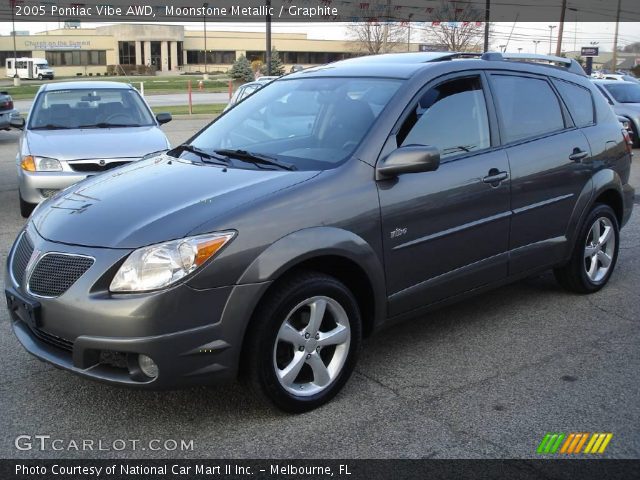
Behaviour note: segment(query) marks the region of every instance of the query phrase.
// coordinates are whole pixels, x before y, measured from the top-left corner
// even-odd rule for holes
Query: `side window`
[[[558,98],[547,81],[535,78],[501,75],[493,75],[492,79],[497,106],[501,119],[503,142],[507,143],[561,130],[565,127],[561,109]]]
[[[595,124],[593,99],[590,91],[583,87],[563,81],[558,81],[554,80],[554,83],[564,100],[577,127],[583,127]]]
[[[490,147],[490,132],[486,105],[480,77],[467,77],[446,82],[430,89],[421,97],[415,109],[400,130],[397,137],[399,146],[414,145],[429,145],[437,147],[440,151],[442,158],[462,153],[478,151]]]

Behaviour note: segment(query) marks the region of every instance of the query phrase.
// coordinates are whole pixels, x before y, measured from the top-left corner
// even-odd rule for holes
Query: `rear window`
[[[546,80],[527,77],[500,75],[492,75],[497,106],[501,119],[503,142],[508,143],[534,137],[564,129],[564,121],[558,98]]]
[[[554,83],[559,91],[567,106],[576,126],[583,127],[595,124],[593,100],[591,93],[588,89],[568,82],[556,80]]]

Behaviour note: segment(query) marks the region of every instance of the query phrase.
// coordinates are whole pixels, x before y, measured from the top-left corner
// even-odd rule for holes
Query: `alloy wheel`
[[[288,392],[296,396],[310,396],[326,390],[339,375],[343,368],[348,355],[351,338],[351,330],[349,320],[344,308],[335,300],[326,296],[314,296],[299,303],[287,315],[278,332],[273,351],[273,365],[280,385]]]
[[[615,230],[612,221],[608,218],[603,216],[596,219],[590,229],[586,239],[584,253],[584,265],[585,271],[590,281],[597,284],[605,278],[611,268],[617,242]]]

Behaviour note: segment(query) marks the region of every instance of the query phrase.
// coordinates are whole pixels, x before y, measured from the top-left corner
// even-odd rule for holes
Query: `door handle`
[[[583,159],[587,157],[589,153],[586,151],[581,150],[578,148],[574,148],[573,152],[570,156],[569,154],[569,159],[576,162],[580,162]]]
[[[491,184],[494,187],[496,187],[504,180],[508,179],[509,175],[506,171],[500,171],[496,168],[492,168],[488,173],[488,175],[481,180],[485,183]]]

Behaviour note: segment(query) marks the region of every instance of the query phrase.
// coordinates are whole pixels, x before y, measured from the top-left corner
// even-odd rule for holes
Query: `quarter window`
[[[486,105],[481,82],[479,77],[469,77],[450,81],[429,89],[421,98],[412,113],[398,133],[398,146],[417,145],[430,145],[438,148],[442,158],[455,155],[482,150],[490,146],[490,133]]]
[[[503,132],[503,141],[507,143],[558,131],[564,129],[564,122],[560,105],[556,95],[546,80],[526,77],[493,75],[492,79],[494,84],[497,107],[501,117],[501,124]]]
[[[562,81],[553,81],[558,89],[567,106],[576,126],[583,127],[591,125],[595,123],[594,118],[594,113],[593,100],[590,91],[583,87],[570,83]]]

